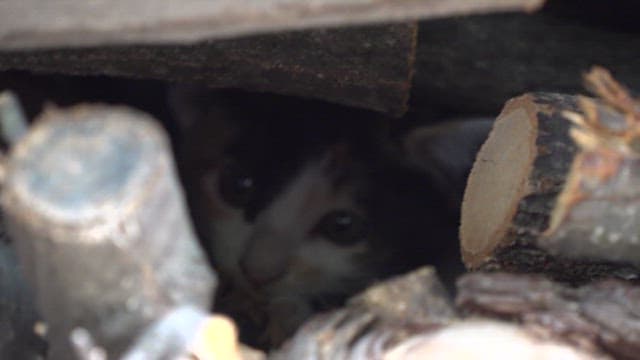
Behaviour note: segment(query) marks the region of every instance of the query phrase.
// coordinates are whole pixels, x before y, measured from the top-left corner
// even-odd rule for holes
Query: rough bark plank
[[[580,74],[595,64],[600,64],[612,70],[631,87],[640,89],[640,70],[634,60],[640,58],[640,38],[637,34],[637,21],[634,31],[619,31],[603,25],[594,26],[584,21],[564,18],[543,11],[533,14],[499,14],[434,20],[421,23],[419,37],[411,102],[416,108],[429,108],[437,106],[448,112],[462,112],[474,114],[497,114],[508,99],[527,92],[550,91],[571,94],[583,91]],[[603,12],[610,15],[625,4],[599,2],[590,8],[591,17],[598,18]],[[617,24],[627,18],[627,11],[615,17]],[[583,2],[572,1],[573,5],[579,8]],[[564,5],[569,1],[555,1]]]
[[[85,105],[66,110],[48,110],[24,138],[13,145],[6,167],[6,178],[2,188],[2,205],[7,221],[7,230],[15,242],[19,257],[34,293],[38,306],[49,326],[50,359],[68,358],[70,352],[69,334],[75,327],[83,328],[114,356],[122,352],[140,329],[178,304],[206,308],[210,306],[215,280],[196,242],[176,177],[166,135],[147,115],[122,107],[92,106]]]
[[[265,0],[261,1],[243,0],[220,0],[208,1],[190,0],[162,2],[142,0],[104,0],[94,1],[52,0],[43,3],[37,0],[9,0],[0,2],[0,48],[24,49],[31,47],[94,46],[98,45],[161,42],[181,42],[260,33],[288,29],[298,29],[322,26],[359,24],[386,21],[384,22],[483,12],[517,10],[533,10],[542,4],[544,0],[480,0],[471,2],[466,0],[383,0],[371,1],[349,0]]]
[[[552,282],[537,275],[520,275],[501,273],[476,273],[465,275],[458,282],[457,308],[469,315],[478,315],[502,318],[520,322],[527,328],[533,328],[542,336],[563,340],[589,352],[607,354],[617,359],[635,359],[640,349],[640,289],[635,285],[617,280],[605,280],[586,285],[579,288],[573,288]]]
[[[7,52],[0,52],[0,70],[19,69],[34,71],[80,75],[103,75],[198,83],[217,88],[241,88],[254,91],[265,91],[320,99],[397,115],[405,113],[409,96],[415,47],[417,24],[399,24],[383,26],[297,32],[179,46],[139,46]]]
[[[469,269],[485,268],[547,273],[554,278],[578,282],[605,275],[637,276],[638,270],[630,265],[611,263],[611,258],[603,256],[586,259],[571,260],[567,254],[555,256],[540,248],[540,242],[549,228],[551,215],[564,188],[578,149],[569,135],[571,124],[561,112],[565,110],[577,111],[577,97],[544,93],[532,93],[509,101],[497,120],[489,137],[479,152],[469,179],[463,202],[460,234],[463,260]]]

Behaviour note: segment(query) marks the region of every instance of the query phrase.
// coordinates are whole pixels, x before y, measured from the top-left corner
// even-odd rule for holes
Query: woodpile
[[[471,358],[584,359],[634,359],[640,349],[639,318],[636,313],[640,290],[635,284],[638,277],[638,261],[637,170],[640,103],[602,67],[594,67],[585,77],[585,84],[598,98],[547,93],[530,93],[509,101],[495,123],[493,130],[478,154],[468,182],[463,204],[460,233],[462,257],[469,270],[483,270],[458,279],[456,300],[452,304],[438,285],[434,270],[424,269],[384,283],[351,300],[346,308],[314,319],[307,323],[277,355],[278,359],[312,358],[387,359],[426,358],[467,359]]]
[[[640,319],[635,313],[640,295],[640,289],[621,281],[607,280],[575,288],[553,282],[537,275],[520,275],[504,273],[476,273],[463,276],[458,282],[458,294],[454,302],[450,302],[439,286],[433,269],[425,268],[399,278],[390,280],[356,297],[343,309],[316,317],[301,328],[292,341],[271,356],[275,359],[323,359],[332,358],[355,359],[483,359],[487,358],[498,359],[633,359],[637,353]],[[401,306],[405,311],[394,311]]]
[[[71,111],[50,110],[43,115],[47,120],[25,135],[26,128],[3,128],[6,145],[16,145],[23,134],[41,148],[34,155],[23,144],[0,156],[3,218],[15,243],[0,237],[0,358],[48,355],[61,358],[73,350],[80,359],[102,359],[108,353],[129,356],[190,354],[199,358],[270,359],[556,359],[635,359],[640,347],[640,106],[633,90],[640,82],[640,69],[635,65],[637,36],[608,28],[577,23],[570,26],[549,7],[546,13],[460,17],[453,16],[512,10],[531,11],[543,5],[540,0],[478,1],[387,1],[372,2],[323,0],[316,2],[267,1],[261,8],[249,1],[223,1],[205,6],[196,1],[185,2],[179,11],[168,5],[149,9],[145,0],[116,2],[133,10],[122,17],[113,4],[52,1],[43,12],[33,12],[34,1],[5,1],[0,8],[0,87],[39,88],[31,79],[45,79],[42,92],[56,92],[47,75],[95,76],[191,83],[222,89],[240,89],[310,98],[378,112],[404,125],[421,116],[493,114],[504,104],[470,174],[461,208],[460,256],[469,273],[457,279],[455,294],[450,297],[435,268],[427,267],[378,283],[351,299],[342,308],[317,315],[304,324],[284,345],[266,354],[238,343],[238,326],[228,319],[205,311],[217,281],[201,263],[171,163],[167,139],[160,133],[161,151],[144,152],[138,163],[169,175],[156,195],[152,181],[134,183],[139,189],[105,187],[114,199],[125,192],[138,204],[149,198],[171,195],[171,199],[115,212],[121,222],[104,231],[93,222],[82,222],[80,208],[56,210],[74,224],[53,222],[58,188],[39,188],[50,173],[77,171],[51,165],[68,160],[67,143],[36,143],[59,135],[46,132],[47,127],[98,111],[101,117],[147,117],[124,108],[80,106]],[[127,228],[124,211],[141,212],[151,232],[157,220],[170,215],[175,227],[157,231],[183,239],[181,265],[195,256],[199,265],[190,268],[192,285],[178,276],[180,266],[158,260],[176,249],[168,245],[156,254],[148,255],[143,234]],[[76,166],[94,166],[91,146],[75,143]],[[578,95],[580,73],[598,62],[617,74],[620,84],[605,67],[593,67],[583,79],[594,97]],[[80,197],[87,201],[105,185],[74,178],[85,191]],[[123,281],[132,276],[150,286],[143,295]],[[140,297],[141,305],[128,315],[112,311]],[[194,297],[197,309],[185,309],[181,296]],[[145,145],[137,140],[153,135],[155,130],[144,130],[130,148]],[[0,99],[0,123],[12,116]],[[117,275],[102,270],[117,264]],[[144,9],[151,11],[147,17],[134,16]],[[120,155],[109,158],[117,168]],[[58,22],[48,22],[46,16],[57,16]],[[166,267],[162,275],[156,268],[158,263]],[[116,129],[124,138],[133,133]],[[88,171],[99,177],[101,168]],[[154,348],[160,338],[165,348]],[[56,161],[40,162],[49,155]],[[24,274],[33,288],[26,288]]]

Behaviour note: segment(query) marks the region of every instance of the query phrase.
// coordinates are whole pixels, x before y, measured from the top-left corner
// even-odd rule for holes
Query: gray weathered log
[[[65,110],[51,109],[45,112],[28,134],[12,147],[6,170],[6,177],[1,197],[9,233],[14,241],[40,310],[48,323],[51,359],[68,358],[70,353],[69,334],[74,329],[86,329],[99,346],[106,348],[111,357],[123,352],[138,331],[176,305],[192,305],[202,308],[210,306],[215,280],[195,239],[175,172],[167,137],[148,115],[122,107],[82,105]]]
[[[519,97],[508,102],[497,120],[489,138],[480,150],[469,179],[463,203],[460,234],[463,259],[467,267],[545,273],[557,279],[580,282],[600,276],[638,277],[639,271],[635,266],[612,262],[615,258],[605,253],[607,249],[618,254],[617,244],[609,243],[606,248],[592,246],[600,252],[588,258],[573,259],[570,249],[560,254],[556,252],[550,253],[541,247],[540,243],[549,227],[552,214],[564,189],[578,150],[568,133],[572,123],[560,112],[567,110],[577,111],[577,97],[545,93],[534,93]],[[564,239],[564,243],[581,253],[592,244],[579,235],[574,239]],[[590,225],[595,229],[598,223],[594,221]],[[603,213],[599,217],[609,216]]]
[[[518,10],[533,10],[542,4],[543,0],[479,0],[471,2],[466,0],[407,0],[403,1],[383,0],[373,1],[343,0],[265,0],[256,2],[251,0],[184,0],[177,2],[162,2],[142,0],[79,1],[67,0],[50,0],[45,3],[37,0],[9,0],[0,2],[0,48],[54,47],[161,42],[181,42],[261,33],[287,29],[299,29],[322,26],[349,25],[438,17],[482,12]]]

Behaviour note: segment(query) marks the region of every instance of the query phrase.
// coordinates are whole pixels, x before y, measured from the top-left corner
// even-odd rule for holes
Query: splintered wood
[[[546,273],[556,278],[572,281],[588,280],[594,276],[615,274],[624,277],[638,277],[637,265],[640,261],[640,201],[640,112],[640,104],[603,69],[595,67],[585,78],[588,88],[601,98],[541,93],[531,93],[509,101],[496,121],[491,134],[479,153],[470,176],[463,204],[460,236],[464,262],[470,268],[492,268]]]

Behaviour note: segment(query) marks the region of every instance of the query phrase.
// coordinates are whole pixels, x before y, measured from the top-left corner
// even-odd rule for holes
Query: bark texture
[[[13,69],[77,75],[103,75],[135,78],[158,79],[168,81],[200,83],[212,88],[239,88],[254,91],[263,91],[319,99],[352,106],[370,109],[398,116],[405,113],[410,91],[417,29],[416,23],[310,31],[257,36],[232,40],[212,41],[190,45],[93,47],[89,48],[0,52],[0,71]]]
[[[540,244],[553,253],[574,258],[599,259],[640,264],[640,155],[640,102],[632,97],[627,89],[617,82],[605,68],[594,67],[585,77],[587,87],[600,97],[599,101],[584,97],[579,98],[581,113],[565,112],[565,116],[574,124],[571,130],[571,138],[581,149],[574,159],[569,176],[552,214],[550,227],[544,237],[540,239]]]
[[[549,93],[533,93],[511,100],[496,121],[493,131],[479,153],[470,176],[463,204],[460,235],[463,260],[469,268],[499,269],[517,271],[546,273],[554,278],[574,282],[582,282],[596,277],[610,275],[625,277],[636,276],[638,272],[635,266],[612,262],[612,257],[598,256],[588,258],[571,256],[570,251],[550,253],[539,244],[546,236],[552,215],[571,173],[574,159],[578,154],[578,147],[570,136],[571,122],[563,116],[563,111],[579,111],[576,97]],[[578,252],[585,246],[583,238],[579,236],[565,242]]]

